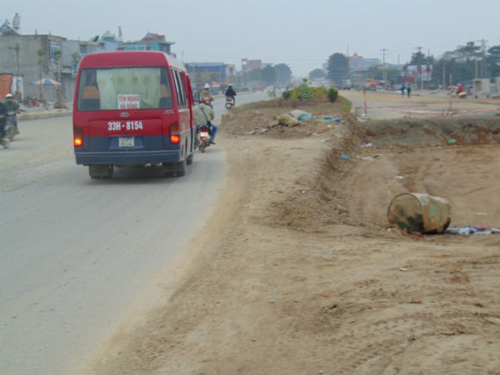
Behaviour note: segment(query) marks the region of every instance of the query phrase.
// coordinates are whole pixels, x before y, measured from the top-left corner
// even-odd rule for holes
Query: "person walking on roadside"
[[[410,97],[411,95],[412,86],[411,83],[408,83],[407,87],[406,88],[407,92],[407,96]]]
[[[404,83],[402,83],[400,88],[401,92],[401,95],[404,96],[405,94],[405,90],[406,88]]]

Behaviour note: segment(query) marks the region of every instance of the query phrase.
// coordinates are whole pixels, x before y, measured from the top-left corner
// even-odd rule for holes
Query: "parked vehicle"
[[[190,80],[183,64],[165,53],[154,51],[118,51],[88,54],[81,60],[76,82],[73,117],[74,151],[77,164],[88,166],[91,178],[112,178],[114,167],[155,165],[161,167],[166,175],[184,176],[188,165],[193,162],[196,128],[194,124],[193,109],[194,102]]]
[[[226,99],[225,103],[225,107],[228,111],[232,109],[235,105],[235,103],[234,98],[227,96]]]
[[[201,125],[199,128],[197,135],[197,145],[199,149],[202,153],[205,152],[205,149],[210,146],[210,137],[211,133],[210,129],[210,125]]]

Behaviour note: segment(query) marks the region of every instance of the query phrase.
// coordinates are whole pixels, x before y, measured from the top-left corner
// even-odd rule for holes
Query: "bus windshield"
[[[116,110],[167,109],[173,107],[170,83],[167,69],[162,67],[117,67],[115,68],[100,68],[82,69],[80,77],[78,99],[78,111],[84,111]]]

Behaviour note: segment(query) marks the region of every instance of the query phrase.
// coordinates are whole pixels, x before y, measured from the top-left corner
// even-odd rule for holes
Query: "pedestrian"
[[[406,87],[407,92],[407,96],[410,97],[411,95],[412,86],[411,83],[408,83]]]
[[[406,95],[405,94],[405,90],[406,88],[404,83],[402,83],[400,88],[402,96]]]

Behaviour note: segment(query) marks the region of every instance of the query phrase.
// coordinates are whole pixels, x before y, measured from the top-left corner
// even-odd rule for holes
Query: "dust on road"
[[[499,374],[500,365],[500,335],[499,292],[500,236],[426,236],[403,233],[387,225],[387,209],[391,199],[401,192],[419,192],[444,197],[452,203],[452,225],[500,226],[500,125],[498,119],[476,120],[465,119],[368,121],[361,123],[328,104],[301,107],[317,116],[343,115],[343,123],[309,121],[294,129],[275,125],[274,115],[291,110],[287,107],[256,106],[227,115],[221,125],[218,146],[227,149],[230,170],[214,216],[186,250],[183,274],[165,289],[165,305],[149,313],[143,323],[125,327],[108,343],[107,350],[92,366],[93,373],[264,374],[350,374],[354,373]]]

